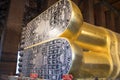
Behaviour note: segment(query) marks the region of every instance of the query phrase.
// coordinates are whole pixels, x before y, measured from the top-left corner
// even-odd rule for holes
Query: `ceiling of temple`
[[[120,10],[120,0],[108,0],[111,5],[117,9]]]

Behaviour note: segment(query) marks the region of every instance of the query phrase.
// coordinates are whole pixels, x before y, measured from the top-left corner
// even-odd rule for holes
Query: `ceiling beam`
[[[112,5],[117,3],[120,2],[120,0],[117,0],[111,3]]]
[[[117,15],[120,16],[120,11],[119,11],[108,2],[108,0],[101,0],[99,1],[112,11]]]

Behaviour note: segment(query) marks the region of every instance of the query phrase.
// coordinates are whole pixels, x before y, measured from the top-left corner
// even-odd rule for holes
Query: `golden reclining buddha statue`
[[[100,78],[115,79],[119,79],[120,77],[120,35],[110,30],[104,28],[100,26],[97,26],[84,22],[80,9],[70,0],[60,0],[52,6],[45,11],[29,22],[23,31],[22,36],[24,39],[25,44],[20,46],[24,49],[20,52],[25,54],[34,51],[36,47],[37,53],[41,54],[41,49],[45,48],[47,50],[45,50],[47,54],[45,54],[49,56],[50,54],[49,52],[47,53],[48,46],[50,47],[49,49],[55,46],[61,45],[61,46],[58,47],[62,47],[57,51],[63,50],[64,52],[61,52],[61,56],[64,53],[65,45],[64,47],[60,44],[64,44],[66,43],[70,49],[68,50],[71,52],[67,52],[64,54],[65,60],[70,59],[68,63],[63,62],[63,64],[66,63],[64,64],[66,65],[61,68],[67,67],[68,68],[66,72],[62,73],[63,74],[71,74],[75,79],[86,78],[96,77]],[[48,62],[47,61],[42,63],[41,61],[42,59],[36,57],[35,59],[35,56],[32,64],[33,64],[37,66],[42,66],[44,63],[46,66],[50,66]],[[50,79],[44,75],[38,75],[42,77],[46,79],[53,80],[55,79]],[[60,43],[52,45],[53,43],[58,41],[59,39]],[[60,58],[61,62],[57,65],[61,64],[62,66],[62,60],[64,58]],[[56,48],[53,48],[52,52],[55,52]],[[47,67],[46,70],[50,70],[50,67]],[[23,74],[28,74],[24,72],[26,70],[24,69]],[[53,73],[46,73],[47,76],[47,74],[49,75]],[[45,45],[47,45],[47,47],[41,47]],[[35,67],[33,68],[39,69],[39,67]],[[31,71],[34,69],[32,68],[29,70]],[[58,80],[61,78],[56,78],[56,80]],[[47,60],[48,57],[44,59]],[[67,54],[68,55],[70,56],[68,58]],[[39,64],[43,63],[40,65],[36,65]],[[25,60],[26,58],[22,59]],[[38,74],[42,74],[42,71],[41,73]],[[57,73],[60,74],[56,76],[58,76],[61,74]],[[39,45],[39,50],[38,48]],[[56,54],[58,53],[53,53]],[[60,68],[55,68],[58,69]]]

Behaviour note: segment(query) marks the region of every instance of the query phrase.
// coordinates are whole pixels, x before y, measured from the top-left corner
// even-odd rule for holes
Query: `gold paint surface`
[[[95,77],[111,79],[115,79],[116,77],[120,78],[120,35],[113,32],[104,28],[89,24],[90,23],[83,22],[83,19],[81,13],[79,9],[72,1],[68,0],[71,6],[72,11],[71,15],[72,14],[71,18],[66,30],[58,36],[55,37],[63,37],[67,39],[70,42],[72,50],[72,62],[71,69],[69,73],[70,75],[71,73],[74,77],[75,78],[88,78]],[[33,45],[26,48],[25,49],[36,46],[37,45],[42,44],[40,43]]]

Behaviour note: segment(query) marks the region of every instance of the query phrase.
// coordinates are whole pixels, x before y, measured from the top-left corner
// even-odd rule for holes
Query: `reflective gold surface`
[[[120,76],[120,35],[104,28],[92,25],[88,23],[84,22],[80,11],[78,7],[70,0],[68,0],[71,6],[72,11],[71,16],[69,23],[67,27],[59,36],[54,36],[57,37],[63,37],[67,39],[70,42],[72,50],[72,63],[71,68],[69,74],[72,74],[74,78],[88,78],[95,77],[111,79],[115,79],[117,77],[119,80]],[[29,47],[28,48],[41,44],[41,43],[42,42],[38,43]]]
[[[70,73],[74,75],[75,78],[80,78],[80,77],[84,78],[89,77],[98,77],[103,78],[114,79],[119,75],[120,69],[120,61],[119,57],[120,51],[119,52],[120,41],[120,37],[118,36],[113,32],[109,30],[89,24],[83,21],[81,13],[77,7],[74,3],[70,1],[72,10],[72,16],[67,29],[61,36],[64,37],[66,37],[71,43],[73,50],[73,56],[74,54],[73,63],[70,72]],[[78,49],[82,47],[83,48],[82,52],[80,49]]]

